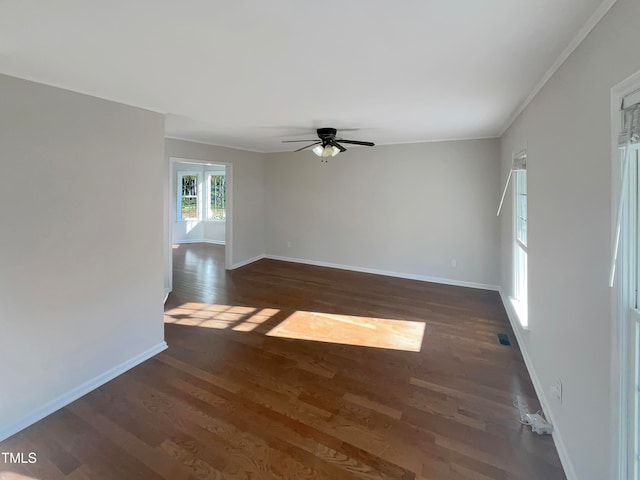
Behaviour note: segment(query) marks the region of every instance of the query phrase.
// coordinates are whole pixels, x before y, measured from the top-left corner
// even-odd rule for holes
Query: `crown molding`
[[[571,41],[537,84],[525,100],[514,112],[509,118],[505,125],[499,133],[499,137],[502,137],[508,129],[518,117],[528,106],[535,97],[555,73],[573,52],[583,41],[592,30],[600,21],[614,4],[617,0],[604,0]]]

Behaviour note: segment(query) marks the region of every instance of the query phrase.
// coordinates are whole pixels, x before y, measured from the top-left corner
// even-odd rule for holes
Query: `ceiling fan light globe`
[[[323,156],[324,150],[323,146],[319,145],[316,145],[312,150],[314,154],[320,157]]]
[[[339,153],[340,153],[340,149],[335,146],[331,146],[332,151],[331,152],[331,156],[334,157]]]
[[[331,156],[332,153],[331,146],[327,145],[328,146],[325,146],[322,153],[322,157],[327,157]]]

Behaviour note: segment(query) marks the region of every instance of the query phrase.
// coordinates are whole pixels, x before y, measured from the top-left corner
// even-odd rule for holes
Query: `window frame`
[[[611,266],[609,284],[612,288],[611,293],[611,361],[612,383],[611,387],[612,413],[611,418],[616,428],[612,429],[613,460],[610,478],[629,480],[637,478],[638,459],[636,455],[637,444],[640,440],[637,430],[639,422],[630,425],[632,409],[638,412],[636,402],[638,359],[640,355],[640,346],[633,341],[637,339],[638,323],[631,324],[630,319],[631,307],[636,300],[634,293],[635,287],[639,282],[630,276],[638,269],[640,232],[634,232],[630,221],[633,217],[628,207],[635,199],[629,194],[635,188],[640,191],[640,179],[637,175],[633,180],[639,184],[636,188],[631,182],[633,171],[629,176],[626,183],[622,182],[625,176],[623,171],[625,150],[621,146],[621,136],[625,130],[623,107],[635,104],[640,99],[640,70],[611,88],[610,94],[611,162]],[[618,206],[623,195],[624,199],[621,221],[618,225]],[[640,205],[635,203],[636,212],[640,211]]]
[[[527,169],[513,169],[513,253],[512,257],[513,261],[513,295],[511,300],[519,321],[522,328],[526,330],[529,326],[528,321],[528,180]],[[526,157],[526,150],[514,156],[514,159],[519,158]],[[522,212],[521,203],[521,197],[524,197],[524,212]],[[524,192],[521,191],[524,183]],[[524,223],[525,229],[521,228]]]
[[[177,171],[177,181],[176,222],[189,222],[200,221],[202,217],[202,204],[201,197],[202,185],[201,172],[195,171],[186,171]],[[196,196],[188,196],[189,198],[194,197],[196,198],[196,218],[182,218],[182,201],[183,197],[182,184],[183,177],[188,176],[196,176]]]
[[[640,145],[634,145],[629,159],[627,184],[621,187],[626,189],[620,236],[619,266],[621,271],[619,276],[621,328],[622,380],[622,410],[623,420],[621,453],[625,460],[623,466],[627,479],[636,479],[640,471],[640,432],[637,425],[640,420],[640,336],[640,300],[639,295],[640,281]],[[619,149],[620,164],[622,163],[626,153],[626,147]]]
[[[227,182],[226,169],[224,170],[208,170],[204,172],[204,181],[206,185],[205,191],[206,201],[202,203],[206,204],[203,208],[205,212],[203,216],[203,220],[209,222],[225,222],[227,214],[227,201],[228,189],[226,183]],[[221,176],[225,178],[225,184],[224,207],[225,214],[224,218],[211,218],[211,176]]]
[[[515,231],[514,239],[516,248],[520,250],[524,255],[519,255],[520,251],[515,254],[516,266],[516,287],[514,291],[514,297],[517,301],[526,303],[527,299],[527,289],[528,283],[527,278],[527,228],[528,224],[527,199],[526,183],[527,183],[527,170],[518,170],[514,172],[516,178],[514,183],[515,203],[514,213]],[[521,183],[524,183],[524,192],[521,191],[522,187]],[[521,196],[525,200],[521,204]],[[525,257],[523,264],[521,257]]]

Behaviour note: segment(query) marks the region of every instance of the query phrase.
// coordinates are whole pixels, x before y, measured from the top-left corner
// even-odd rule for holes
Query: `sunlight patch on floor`
[[[37,480],[36,478],[27,476],[12,472],[8,471],[0,471],[0,480]]]
[[[166,311],[164,318],[165,323],[219,329],[231,329],[237,331],[251,331],[278,313],[280,310],[267,308],[262,309],[250,307],[189,302]]]
[[[275,337],[315,341],[417,352],[420,352],[425,329],[425,323],[412,321],[396,320],[301,311],[297,311],[272,329],[267,335]]]
[[[304,340],[416,352],[420,352],[426,324],[421,322],[302,311],[296,311],[275,325],[269,325],[270,329],[266,335],[273,337]],[[218,329],[226,329],[242,332],[250,332],[280,313],[280,309],[189,302],[165,311],[164,323]]]

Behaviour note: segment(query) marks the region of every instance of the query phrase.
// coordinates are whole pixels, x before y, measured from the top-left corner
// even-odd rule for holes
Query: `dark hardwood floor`
[[[169,349],[0,444],[0,452],[36,452],[38,461],[30,465],[0,465],[0,469],[39,479],[414,479],[444,480],[565,479],[552,439],[535,435],[519,423],[512,402],[519,393],[535,408],[538,401],[497,293],[262,259],[236,271],[224,272],[224,247],[192,243],[174,249],[174,289],[165,306],[165,331]],[[497,332],[509,333],[513,347],[498,345]]]

